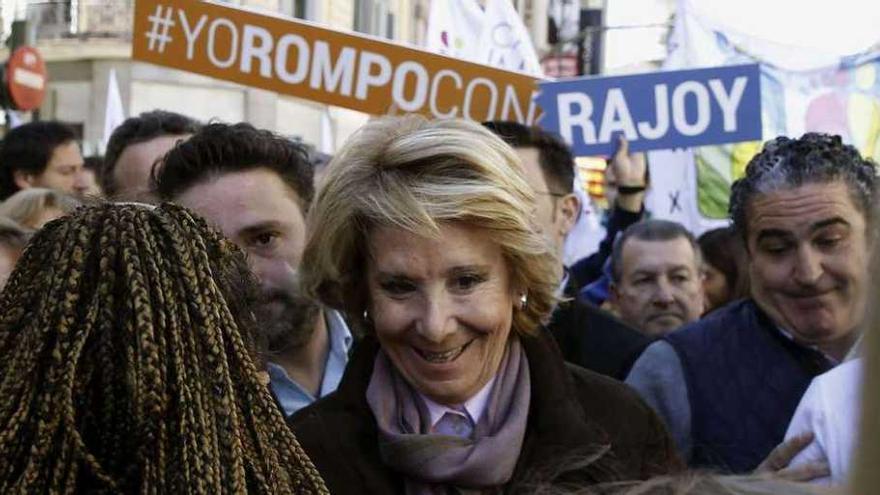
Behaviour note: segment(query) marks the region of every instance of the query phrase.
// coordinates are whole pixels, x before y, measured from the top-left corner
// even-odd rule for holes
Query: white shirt
[[[859,416],[861,409],[861,389],[863,369],[863,359],[856,359],[844,363],[826,373],[815,378],[802,398],[786,433],[785,439],[810,431],[815,435],[815,440],[793,459],[790,466],[797,466],[812,462],[820,462],[827,459],[831,474],[830,478],[816,479],[815,483],[839,485],[846,482],[858,436]]]
[[[474,426],[479,422],[487,406],[490,393],[495,382],[494,376],[486,385],[472,397],[466,401],[461,405],[466,412]],[[433,430],[444,414],[448,413],[465,416],[464,412],[460,409],[453,408],[437,403],[419,392],[419,396],[424,400],[429,412],[431,421],[431,429]]]
[[[334,310],[323,310],[329,338],[329,349],[318,397],[314,396],[308,391],[291,379],[284,368],[272,362],[267,363],[271,386],[285,415],[288,416],[336,390],[340,382],[348,361],[348,355],[353,344],[353,337],[346,323],[340,313]]]

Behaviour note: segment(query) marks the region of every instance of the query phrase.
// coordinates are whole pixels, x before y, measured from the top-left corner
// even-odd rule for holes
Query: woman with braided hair
[[[80,209],[73,215],[50,223],[32,239],[0,297],[0,493],[180,493],[203,494],[236,493],[327,493],[323,481],[287,426],[269,391],[255,350],[252,305],[256,293],[243,254],[186,209],[168,204],[155,208],[130,204],[106,204]]]

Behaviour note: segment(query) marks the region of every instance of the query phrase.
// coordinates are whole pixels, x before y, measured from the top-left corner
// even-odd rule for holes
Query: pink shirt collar
[[[470,418],[475,426],[478,423],[484,412],[488,403],[489,396],[496,379],[496,376],[488,381],[484,387],[473,396],[462,404],[455,407],[451,407],[437,403],[419,392],[417,392],[426,404],[430,415],[431,423],[431,430],[435,427],[444,414],[449,413],[465,416],[465,412]]]

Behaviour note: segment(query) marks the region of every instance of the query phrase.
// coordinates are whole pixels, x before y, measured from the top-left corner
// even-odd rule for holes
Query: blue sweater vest
[[[675,349],[681,361],[687,385],[692,417],[692,451],[691,466],[715,468],[736,473],[750,472],[782,441],[789,422],[802,396],[813,377],[830,369],[833,365],[819,352],[799,345],[782,334],[770,319],[749,299],[728,305],[707,318],[668,335],[666,339]]]

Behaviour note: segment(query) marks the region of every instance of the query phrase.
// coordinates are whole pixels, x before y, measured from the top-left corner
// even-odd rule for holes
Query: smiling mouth
[[[473,343],[473,339],[467,343],[459,347],[441,352],[432,352],[413,347],[414,350],[424,359],[430,363],[437,364],[442,364],[454,361],[456,359]]]

